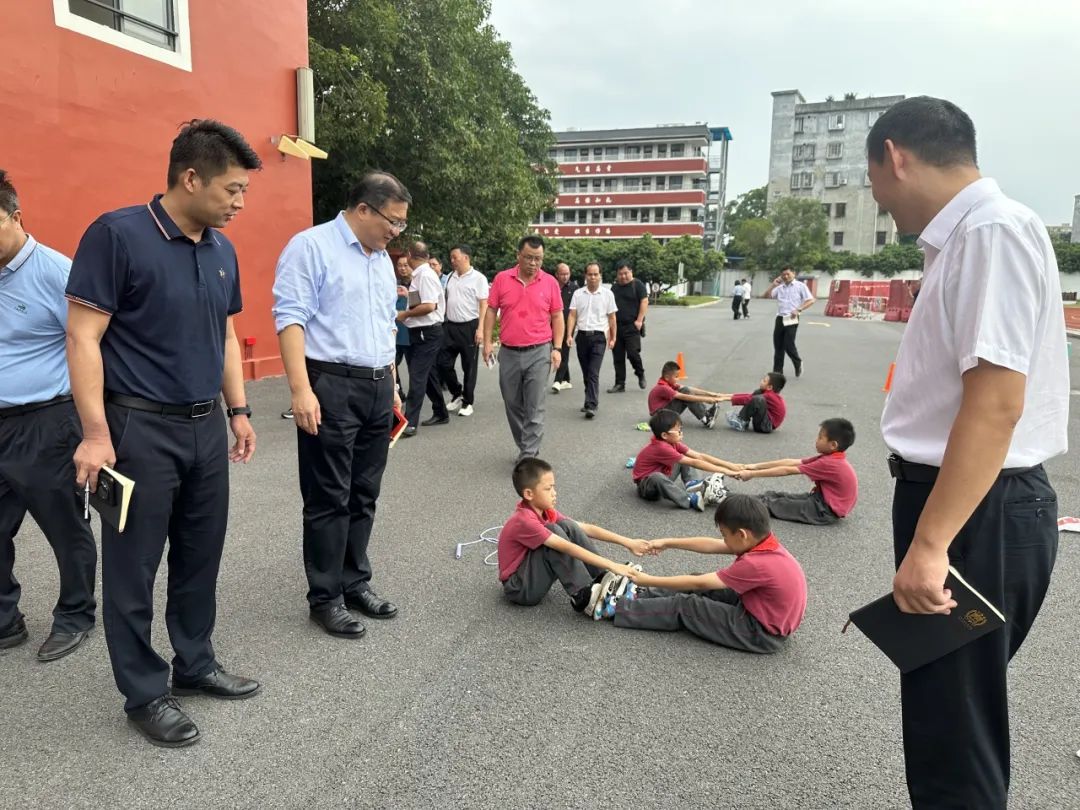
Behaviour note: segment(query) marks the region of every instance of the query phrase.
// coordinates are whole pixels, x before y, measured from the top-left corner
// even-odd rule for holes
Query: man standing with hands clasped
[[[488,301],[489,305],[484,322],[484,359],[487,364],[494,359],[493,335],[497,312],[500,324],[499,381],[508,423],[519,452],[518,459],[538,456],[543,436],[547,381],[552,372],[559,364],[565,326],[560,288],[556,278],[542,270],[545,243],[540,236],[531,235],[522,238],[518,245],[518,265],[498,273],[490,288]]]
[[[598,406],[599,374],[605,350],[614,347],[617,331],[616,315],[617,309],[612,291],[602,288],[600,268],[596,262],[590,262],[585,269],[586,286],[576,290],[570,303],[567,330],[569,347],[575,345],[584,381],[585,397],[582,409],[586,419],[593,419]]]
[[[642,390],[646,388],[644,368],[641,356],[641,342],[644,330],[644,321],[649,304],[648,290],[643,282],[635,278],[629,262],[621,261],[617,265],[616,282],[611,288],[617,307],[617,334],[613,349],[613,362],[615,374],[615,384],[606,392],[611,393],[625,392],[626,370],[626,361],[629,360]]]
[[[783,268],[780,276],[773,281],[762,297],[776,299],[778,306],[778,313],[775,321],[773,337],[774,353],[773,372],[783,373],[785,352],[793,362],[796,377],[800,377],[803,369],[803,362],[799,354],[795,343],[800,314],[814,304],[815,300],[805,283],[796,279],[794,269],[789,266]]]
[[[942,614],[957,606],[944,586],[949,565],[1007,617],[1006,626],[900,678],[907,786],[914,808],[956,807],[1005,810],[1010,774],[1007,666],[1030,630],[1047,590],[1057,551],[1057,498],[1041,464],[1066,451],[1070,383],[1058,269],[1045,226],[1031,210],[1005,196],[994,180],[981,177],[976,160],[975,130],[970,118],[952,102],[919,96],[895,104],[873,125],[866,142],[874,199],[893,216],[901,233],[917,233],[925,256],[921,294],[900,344],[892,388],[880,423],[895,484],[892,514],[896,573],[892,591],[898,607],[906,613]]]
[[[69,374],[84,437],[74,454],[77,483],[95,489],[102,466],[109,466],[136,482],[123,534],[102,520],[102,575],[105,634],[116,684],[124,696],[128,720],[155,746],[178,747],[196,743],[201,733],[172,696],[200,695],[224,699],[250,698],[260,690],[257,681],[227,673],[218,661],[210,639],[215,625],[217,576],[226,534],[229,500],[229,462],[249,461],[256,447],[246,402],[240,349],[232,321],[242,307],[237,257],[231,242],[219,232],[243,210],[250,170],[261,168],[261,160],[237,131],[214,120],[194,120],[185,125],[170,148],[166,191],[145,204],[106,213],[89,226],[75,254],[67,287],[69,303],[67,347]],[[168,681],[170,667],[151,645],[154,582],[167,539],[169,544],[166,622],[173,649],[171,696]],[[237,441],[229,450],[224,416]]]

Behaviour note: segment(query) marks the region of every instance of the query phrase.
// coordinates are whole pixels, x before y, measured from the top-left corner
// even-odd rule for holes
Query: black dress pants
[[[613,360],[616,385],[625,385],[626,377],[626,362],[628,358],[636,376],[640,379],[644,379],[644,370],[641,358],[641,336],[633,321],[625,323],[617,322],[616,340],[613,349]]]
[[[561,361],[554,377],[554,382],[561,383],[570,382],[569,355],[568,339],[569,337],[568,331],[564,333],[563,342],[560,353]],[[564,313],[564,323],[568,323],[569,315],[568,311]]]
[[[81,505],[76,500],[73,454],[81,439],[81,428],[73,403],[68,401],[23,414],[0,419],[0,628],[5,628],[21,617],[18,606],[22,588],[14,575],[15,553],[14,539],[28,510],[42,531],[56,556],[59,574],[59,595],[53,610],[52,631],[72,633],[88,630],[94,623],[96,603],[94,596],[97,550],[90,524],[82,520]]]
[[[432,403],[433,415],[439,418],[449,416],[439,383],[437,363],[444,339],[444,330],[442,324],[432,326],[410,328],[410,344],[408,352],[409,390],[405,403],[405,416],[411,426],[419,426],[425,393]]]
[[[466,322],[456,322],[446,321],[444,325],[444,341],[437,360],[439,374],[452,399],[461,398],[464,406],[474,404],[474,395],[478,369],[479,349],[474,338],[480,321],[474,319]],[[461,357],[462,373],[462,382],[457,379],[455,367],[457,357]]]
[[[309,587],[307,598],[312,609],[322,609],[334,604],[343,604],[344,596],[367,591],[372,575],[368,549],[389,446],[393,404],[393,383],[389,373],[379,380],[343,377],[310,369],[312,388],[320,402],[322,422],[315,436],[298,429],[298,459],[300,488],[303,501],[303,557]]]
[[[606,333],[602,331],[593,331],[589,332],[579,331],[575,337],[575,347],[582,373],[585,391],[584,402],[584,407],[594,411],[598,408],[599,385],[599,375],[607,343]]]
[[[731,306],[735,321],[739,319],[742,313],[742,308],[743,296],[733,296]]]
[[[785,354],[790,357],[797,372],[801,367],[802,361],[796,346],[796,336],[798,325],[784,326],[782,316],[777,316],[775,321],[773,337],[774,352],[773,371],[783,373],[784,361]]]
[[[1050,580],[1058,547],[1056,495],[1041,465],[1018,475],[1001,475],[948,549],[950,562],[972,586],[1003,612],[1008,621],[1004,628],[988,634],[950,654],[901,677],[903,732],[907,781],[913,808],[972,808],[1005,810],[1009,783],[1010,753],[1006,667],[1022,644],[1040,608]],[[932,484],[896,481],[892,511],[895,559],[898,566],[907,552]]]
[[[216,585],[227,525],[229,500],[228,441],[225,418],[220,407],[204,417],[164,416],[107,403],[106,414],[116,458],[116,470],[136,482],[123,534],[102,520],[102,581],[105,634],[115,679],[129,712],[167,693],[169,666],[151,644],[154,582],[168,539],[168,570],[166,623],[173,650],[172,670],[174,678],[194,681],[217,666],[211,639],[216,617]]]

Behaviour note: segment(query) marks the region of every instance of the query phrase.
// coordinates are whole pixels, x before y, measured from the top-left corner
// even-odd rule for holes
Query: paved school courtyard
[[[392,622],[366,621],[368,634],[358,642],[329,638],[308,621],[299,546],[300,506],[295,467],[295,427],[278,416],[289,400],[283,379],[249,384],[259,448],[251,465],[234,469],[230,529],[220,579],[216,650],[227,669],[262,679],[264,693],[244,703],[184,699],[204,738],[193,748],[162,752],[125,724],[99,627],[86,647],[57,663],[38,665],[33,655],[48,631],[57,578],[50,549],[30,520],[19,538],[17,568],[31,642],[0,657],[0,807],[134,807],[591,808],[604,806],[746,808],[887,808],[907,806],[900,741],[898,675],[887,659],[854,630],[839,634],[849,611],[885,592],[891,581],[890,486],[878,426],[885,376],[904,326],[820,318],[820,302],[799,331],[807,372],[784,391],[790,416],[770,437],[704,429],[691,418],[684,437],[689,446],[741,462],[812,454],[817,422],[832,415],[851,418],[859,436],[849,455],[859,475],[862,495],[853,515],[834,528],[775,524],[776,534],[804,566],[810,590],[806,619],[781,655],[761,658],[716,647],[690,636],[621,630],[574,614],[560,588],[536,609],[507,605],[480,546],[454,560],[454,545],[502,522],[516,502],[508,477],[515,454],[498,397],[497,373],[481,368],[475,416],[428,428],[392,449],[372,543],[376,590],[402,607]],[[1064,534],[1052,586],[1038,623],[1012,666],[1013,808],[1080,807],[1080,678],[1080,536]],[[549,397],[543,456],[555,465],[560,511],[633,537],[711,533],[711,516],[641,502],[623,465],[649,438],[632,427],[646,416],[644,391],[602,396],[596,420],[581,419],[582,387],[575,357],[572,389]],[[664,361],[683,350],[691,382],[724,392],[749,390],[771,366],[772,308],[755,300],[749,321],[733,322],[727,306],[652,309],[644,352],[650,383]],[[1076,453],[1048,465],[1063,514],[1080,514]],[[645,562],[647,571],[669,574],[715,569],[724,561],[671,550]],[[795,478],[731,483],[732,491],[751,492],[806,483]],[[154,641],[169,656],[160,597]],[[609,355],[602,373],[603,389],[613,382]],[[1074,414],[1069,431],[1074,448],[1080,439]]]

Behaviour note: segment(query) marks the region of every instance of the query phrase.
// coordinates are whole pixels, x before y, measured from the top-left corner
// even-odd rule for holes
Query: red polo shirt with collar
[[[563,309],[561,289],[555,277],[540,269],[526,285],[520,278],[518,265],[497,274],[489,290],[488,303],[490,308],[499,311],[500,325],[500,344],[515,347],[530,346],[552,341],[551,314]]]

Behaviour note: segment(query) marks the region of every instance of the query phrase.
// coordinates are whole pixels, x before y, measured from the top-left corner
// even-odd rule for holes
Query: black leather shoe
[[[405,428],[402,433],[402,437],[407,438],[415,436],[417,432],[416,426],[409,425]]]
[[[620,393],[625,392],[625,386],[621,384],[617,384],[607,390],[607,393],[611,394],[614,393]]]
[[[588,419],[593,419],[595,416],[595,411],[594,411],[590,409],[586,409],[585,412],[585,418]]]
[[[342,605],[333,605],[329,607],[310,611],[311,620],[318,624],[330,635],[343,638],[357,639],[363,636],[366,631],[365,625],[357,619]]]
[[[639,376],[638,379],[639,388],[643,390],[646,388],[646,382],[644,376]]]
[[[394,617],[398,611],[397,606],[379,597],[372,590],[367,590],[354,594],[345,596],[345,607],[356,610],[371,618],[382,619],[388,619]]]
[[[40,662],[50,662],[61,658],[75,651],[88,637],[90,629],[74,633],[67,633],[52,631],[38,651],[36,659]]]
[[[191,745],[200,740],[200,734],[194,723],[181,709],[176,699],[166,695],[158,698],[142,707],[128,712],[128,722],[135,726],[151,744],[161,747],[176,748]]]
[[[434,415],[429,418],[421,422],[421,426],[426,426],[441,425],[449,423],[449,416],[436,416]]]
[[[193,681],[185,681],[174,676],[171,692],[175,696],[201,695],[228,700],[240,700],[255,696],[261,689],[260,682],[240,676],[229,674],[218,664],[216,669]]]
[[[0,630],[0,649],[6,649],[13,648],[22,644],[28,639],[28,633],[23,616],[18,618],[6,627]]]
[[[801,377],[803,369],[803,365],[801,361],[795,367],[795,375],[797,378]]]

